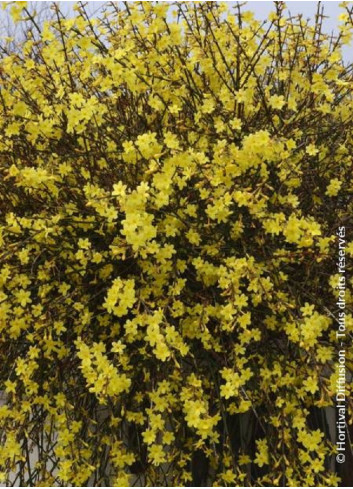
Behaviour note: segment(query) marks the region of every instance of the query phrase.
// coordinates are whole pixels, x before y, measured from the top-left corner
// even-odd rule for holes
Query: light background
[[[337,33],[338,15],[344,11],[340,6],[341,1],[331,1],[327,0],[320,2],[324,9],[324,15],[327,16],[324,20],[323,31],[329,34]],[[315,17],[318,1],[307,1],[286,1],[287,11],[293,15],[302,14],[304,18],[313,20]],[[253,1],[249,0],[245,9],[251,10],[255,13],[255,17],[261,20],[266,20],[269,14],[274,8],[274,2],[266,0],[261,1],[257,0]],[[4,36],[11,24],[8,18],[8,13],[0,8],[0,35]],[[60,8],[64,13],[73,15],[73,7],[76,2],[72,1],[59,1]],[[101,1],[87,1],[89,11],[93,14],[99,12],[105,2]],[[343,57],[346,62],[353,62],[353,46],[343,48]],[[39,11],[48,6],[54,2],[48,1],[27,2],[33,5]],[[12,2],[0,0],[1,6],[3,7]],[[228,1],[229,7],[231,8],[238,2],[232,1]],[[346,3],[353,6],[352,1]]]

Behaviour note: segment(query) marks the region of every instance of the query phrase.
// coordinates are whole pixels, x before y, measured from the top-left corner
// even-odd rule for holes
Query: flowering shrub
[[[3,44],[0,65],[0,171],[1,177],[0,216],[0,385],[6,400],[0,408],[0,468],[5,481],[15,477],[21,485],[245,485],[336,485],[340,480],[331,462],[335,447],[324,420],[325,408],[334,404],[337,375],[334,367],[337,349],[337,227],[347,226],[346,329],[352,333],[352,238],[348,236],[352,213],[352,68],[342,61],[342,47],[352,39],[352,12],[343,8],[337,38],[330,38],[321,30],[320,6],[315,24],[286,15],[280,2],[265,24],[257,21],[250,11],[213,2],[141,3],[112,4],[92,19],[81,4],[73,17],[65,17],[54,3],[52,18],[42,23],[23,1],[8,5],[24,33],[17,44]],[[347,369],[353,366],[347,350]]]

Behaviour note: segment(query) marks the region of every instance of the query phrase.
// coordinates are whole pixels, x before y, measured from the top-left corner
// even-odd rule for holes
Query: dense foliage
[[[0,412],[0,462],[3,478],[21,485],[232,485],[336,485],[339,481],[333,462],[334,444],[325,421],[328,406],[333,406],[336,386],[337,324],[337,226],[347,226],[347,259],[353,252],[352,233],[352,67],[342,61],[342,47],[352,39],[352,12],[343,5],[336,38],[323,33],[321,9],[312,23],[288,15],[278,1],[267,22],[261,24],[246,7],[231,8],[218,2],[139,3],[109,4],[92,19],[82,4],[67,19],[53,3],[51,20],[41,22],[25,1],[7,5],[22,35],[1,45],[0,86],[0,386],[6,397]],[[352,264],[347,260],[346,331],[352,333]],[[347,368],[352,370],[352,359],[347,350]]]

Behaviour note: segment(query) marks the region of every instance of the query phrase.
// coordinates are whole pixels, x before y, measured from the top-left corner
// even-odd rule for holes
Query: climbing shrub
[[[352,39],[352,11],[343,5],[336,36],[325,35],[321,5],[313,22],[290,16],[279,1],[266,22],[259,22],[245,6],[233,7],[216,2],[134,2],[107,4],[92,17],[83,3],[66,17],[55,3],[44,21],[24,2],[6,3],[20,31],[16,39],[2,41],[0,67],[0,332],[0,385],[4,399],[0,411],[0,462],[3,479],[10,485],[99,485],[336,486],[340,480],[334,461],[334,441],[326,420],[328,408],[334,405],[337,376],[337,230],[346,226],[346,325],[347,343],[352,331],[352,170],[352,65],[344,62],[341,49]],[[347,376],[353,361],[347,350]],[[347,392],[347,408],[353,407]]]

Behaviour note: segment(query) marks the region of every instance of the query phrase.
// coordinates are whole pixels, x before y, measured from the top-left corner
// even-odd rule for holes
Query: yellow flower
[[[304,380],[303,384],[306,391],[311,393],[314,394],[319,388],[317,379],[314,377],[308,377],[308,379]]]
[[[315,156],[319,151],[314,144],[309,144],[306,148],[306,153],[311,156]]]
[[[281,110],[284,106],[286,103],[286,102],[283,95],[274,95],[270,97],[269,101],[269,105],[274,109],[276,109]]]
[[[256,455],[254,461],[260,468],[261,466],[269,464],[269,451],[267,442],[264,438],[263,440],[256,440],[256,444],[257,448]]]
[[[331,197],[337,196],[337,195],[340,190],[342,186],[342,182],[336,178],[332,179],[331,179],[329,184],[327,187],[325,194]]]
[[[164,462],[165,462],[166,459],[165,454],[163,450],[163,446],[161,445],[152,445],[149,449],[148,455],[150,460],[152,464],[157,466]]]
[[[156,438],[156,432],[150,429],[151,430],[147,430],[142,434],[144,442],[149,445],[150,445],[154,442]]]

